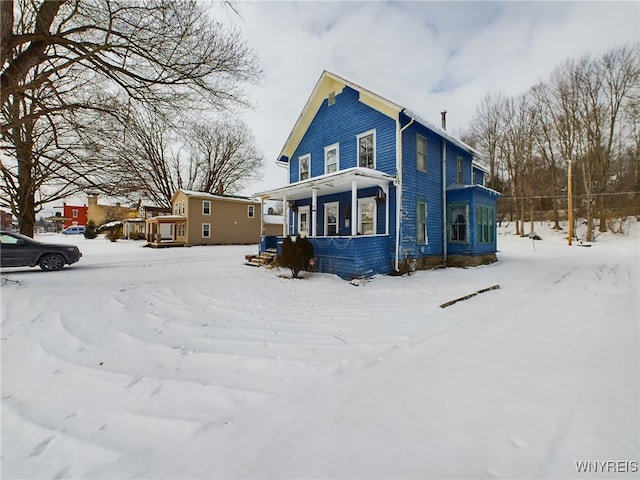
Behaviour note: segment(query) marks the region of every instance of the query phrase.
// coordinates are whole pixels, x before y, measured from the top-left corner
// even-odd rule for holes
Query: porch
[[[180,247],[185,246],[184,234],[187,218],[176,215],[166,215],[150,218],[145,221],[145,235],[149,246],[154,248],[175,247]]]
[[[364,278],[373,276],[377,274],[388,274],[392,272],[392,260],[390,256],[390,235],[379,235],[306,237],[313,244],[315,261],[314,271],[325,273],[335,274],[345,279]],[[263,236],[261,243],[260,251],[263,252],[275,250],[280,257],[285,236]]]

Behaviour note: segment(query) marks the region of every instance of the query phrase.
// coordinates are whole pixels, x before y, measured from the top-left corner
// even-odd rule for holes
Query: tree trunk
[[[605,190],[603,187],[603,190],[599,196],[598,202],[599,206],[599,212],[600,216],[599,225],[599,232],[603,233],[607,231],[607,220],[606,203],[606,199]]]

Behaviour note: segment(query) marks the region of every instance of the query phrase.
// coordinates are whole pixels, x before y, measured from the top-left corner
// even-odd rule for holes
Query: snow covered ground
[[[567,247],[563,234],[536,223],[542,242],[516,237],[510,228],[500,230],[498,263],[477,268],[424,271],[401,277],[381,276],[356,286],[331,275],[313,274],[302,280],[282,279],[283,271],[243,266],[244,255],[257,252],[257,246],[217,246],[165,249],[142,248],[142,242],[48,235],[39,239],[79,244],[84,256],[78,264],[50,274],[36,269],[5,269],[1,274],[2,352],[2,478],[638,478],[639,444],[639,277],[640,223],[631,218],[624,234],[604,233],[591,248]],[[500,287],[443,309],[439,305],[495,284]]]

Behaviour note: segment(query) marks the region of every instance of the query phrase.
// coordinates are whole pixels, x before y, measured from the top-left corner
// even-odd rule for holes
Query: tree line
[[[543,212],[548,212],[555,228],[560,230],[560,220],[567,218],[569,171],[576,215],[585,219],[587,228],[586,241],[594,240],[596,227],[601,232],[607,231],[607,221],[614,215],[638,214],[640,210],[640,61],[638,44],[615,47],[596,59],[588,54],[566,61],[557,67],[546,81],[542,81],[520,95],[508,97],[499,93],[488,93],[479,104],[465,138],[483,153],[488,163],[490,176],[487,186],[503,193],[504,197],[500,202],[500,218],[515,221],[517,234],[524,235],[525,221],[529,220],[533,231],[533,220]]]
[[[32,236],[37,212],[49,203],[82,192],[102,193],[137,200],[147,199],[166,207],[177,187],[212,192],[222,183],[227,191],[236,191],[260,174],[262,158],[248,127],[236,118],[238,110],[249,106],[247,87],[261,78],[258,60],[237,30],[227,29],[208,15],[206,3],[190,0],[3,0],[0,4],[0,38],[2,65],[0,76],[2,104],[0,206],[8,209],[17,217],[21,233]]]

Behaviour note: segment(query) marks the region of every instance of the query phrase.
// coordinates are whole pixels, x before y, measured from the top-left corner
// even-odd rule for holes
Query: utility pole
[[[573,213],[572,190],[572,163],[571,159],[568,163],[568,224],[569,222],[568,231],[568,245],[571,246],[574,233],[573,228]]]

